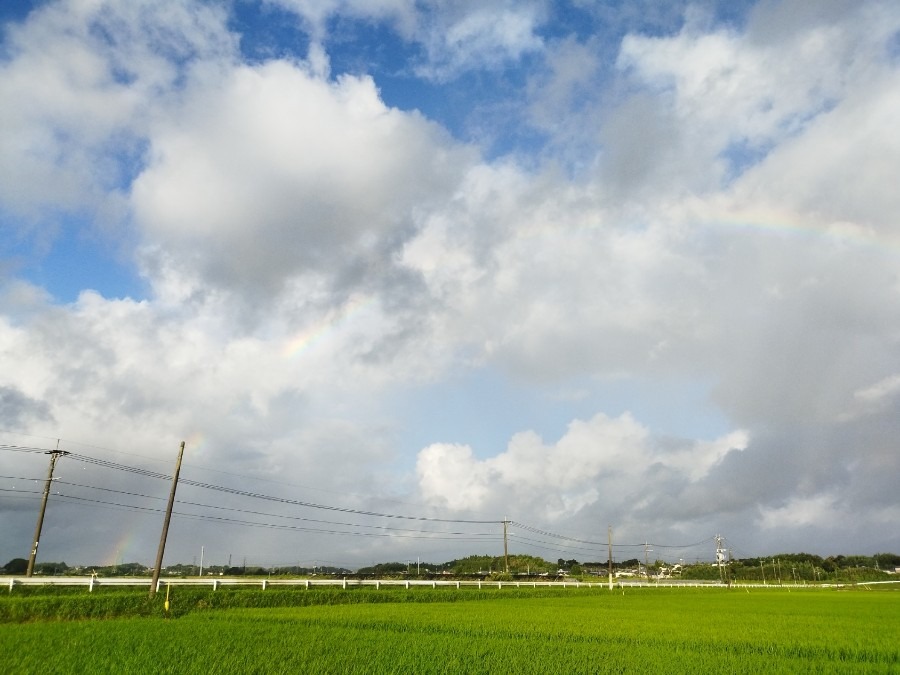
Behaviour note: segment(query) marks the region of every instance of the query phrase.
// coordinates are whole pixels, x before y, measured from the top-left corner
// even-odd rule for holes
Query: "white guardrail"
[[[609,582],[554,581],[505,581],[417,580],[333,578],[299,579],[224,577],[175,577],[160,579],[157,584],[157,590],[166,586],[198,586],[216,590],[220,588],[241,586],[262,588],[291,586],[309,589],[315,587],[340,587],[344,589],[351,587],[368,586],[378,589],[382,587],[401,587],[405,588],[426,587],[430,588],[447,587],[459,589],[463,587],[492,588],[609,588]],[[11,576],[0,578],[11,593],[16,586],[84,586],[91,592],[97,587],[135,586],[149,588],[153,580],[146,577],[113,577],[83,576],[39,577]],[[663,580],[659,581],[615,581],[613,585],[618,588],[727,588],[725,584],[717,582]],[[835,584],[732,584],[731,588],[761,589],[806,589],[863,586],[900,583],[899,580]]]

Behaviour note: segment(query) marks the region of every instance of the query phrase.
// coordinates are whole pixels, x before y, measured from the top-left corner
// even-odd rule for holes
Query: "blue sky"
[[[472,539],[447,537],[439,527],[400,537],[369,512],[453,520],[508,518],[546,531],[602,542],[611,523],[621,540],[678,545],[724,534],[742,551],[762,555],[786,548],[822,553],[896,551],[898,456],[892,444],[900,387],[896,173],[900,14],[891,2],[554,2],[543,0],[501,2],[237,0],[230,3],[61,0],[5,3],[0,12],[0,436],[0,510],[0,559],[21,556],[34,525],[34,495],[22,489],[45,471],[43,455],[16,448],[59,444],[88,459],[65,459],[80,481],[60,485],[59,502],[74,505],[49,519],[41,556],[92,563],[111,553],[149,562],[158,525],[151,495],[166,488],[125,469],[99,469],[94,458],[166,472],[182,439],[192,480],[304,501],[306,494],[353,513],[354,522],[272,535],[272,524],[323,513],[319,508],[267,504],[255,523],[224,524],[209,517],[218,510],[261,511],[253,497],[192,488],[196,511],[174,528],[171,556],[187,560],[199,539],[213,557],[252,551],[263,565],[309,558],[352,566],[382,559],[474,553]],[[560,539],[538,545],[519,532],[521,551],[554,558],[591,557]],[[149,496],[122,507],[104,489]],[[103,514],[109,526],[79,525],[86,513]],[[680,555],[712,556],[713,545]]]

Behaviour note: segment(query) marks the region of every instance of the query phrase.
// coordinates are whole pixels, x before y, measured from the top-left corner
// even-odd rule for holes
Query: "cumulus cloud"
[[[570,520],[587,510],[622,513],[624,504],[650,512],[658,508],[658,498],[670,494],[673,483],[680,483],[679,490],[704,478],[731,452],[745,450],[748,444],[747,433],[740,430],[716,440],[670,445],[655,437],[628,414],[612,419],[601,413],[588,420],[574,420],[559,441],[548,444],[534,432],[522,432],[511,438],[506,450],[495,456],[479,459],[470,447],[451,444],[434,444],[419,452],[416,467],[419,491],[427,503],[462,512],[497,513],[514,504],[519,517],[541,518],[554,522]]]
[[[195,83],[179,105],[154,127],[147,168],[135,180],[132,193],[135,218],[145,236],[148,256],[162,255],[167,266],[184,266],[215,285],[259,293],[277,293],[292,276],[315,273],[338,277],[353,265],[390,264],[390,251],[415,231],[417,213],[453,185],[466,151],[452,148],[440,130],[419,116],[389,109],[382,103],[371,79],[345,76],[332,84],[306,72],[302,66],[275,60],[258,67],[240,67],[222,77]]]
[[[142,132],[156,97],[167,95],[190,65],[200,59],[227,58],[236,43],[224,27],[224,13],[210,6],[177,0],[155,3],[46,3],[37,8],[23,25],[6,27],[0,74],[0,124],[6,130],[0,142],[0,198],[5,209],[32,217],[52,209],[82,209],[103,213],[99,204],[111,200],[130,178],[134,163],[140,157]]]

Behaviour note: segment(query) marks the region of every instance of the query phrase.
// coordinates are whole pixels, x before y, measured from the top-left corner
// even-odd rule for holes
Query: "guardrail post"
[[[375,586],[376,590],[379,590],[380,588],[380,581],[376,580],[375,582]]]
[[[12,577],[9,582],[9,592],[12,592],[15,581]]]
[[[95,577],[93,575],[90,577],[89,586],[89,592],[93,592],[94,582]]]
[[[212,583],[213,589],[213,591],[216,591],[218,586],[218,581],[217,579],[213,579]]]
[[[460,588],[460,581],[457,580],[456,583],[456,589],[459,590]]]
[[[345,589],[347,588],[347,582],[346,577],[344,577],[342,583],[342,588]]]
[[[482,582],[480,579],[478,582],[478,588],[481,589],[482,587]]]
[[[309,579],[305,579],[305,586],[306,590],[308,590],[310,586],[310,582]]]
[[[410,586],[410,583],[408,579],[405,582],[405,588],[408,590]]]
[[[262,581],[262,590],[266,590],[267,586],[267,581],[268,580],[264,579]]]

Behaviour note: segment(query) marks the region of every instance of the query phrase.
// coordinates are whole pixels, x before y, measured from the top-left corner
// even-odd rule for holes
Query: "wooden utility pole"
[[[157,591],[157,587],[163,560],[164,553],[167,535],[171,517],[182,459],[185,446],[185,442],[181,441],[180,447],[168,502],[155,565],[154,569],[149,593],[149,597],[153,597]]]
[[[69,453],[58,450],[58,440],[57,442],[57,449],[46,452],[51,455],[50,463],[42,497],[42,501],[34,535],[33,542],[26,573],[26,577],[32,577],[44,518],[53,476],[54,467],[59,457]]]

